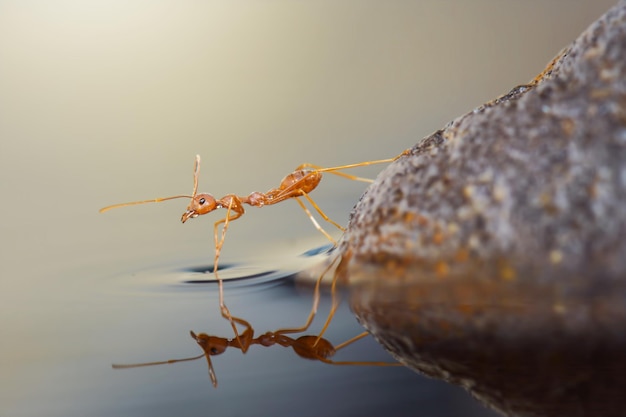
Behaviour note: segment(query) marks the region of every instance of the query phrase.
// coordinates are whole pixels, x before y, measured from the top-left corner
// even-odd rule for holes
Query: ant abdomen
[[[326,359],[332,357],[335,353],[335,348],[329,341],[323,338],[320,338],[316,335],[304,335],[296,339],[292,346],[294,350],[299,356],[307,359],[318,360],[321,358]]]
[[[322,178],[322,173],[318,171],[307,169],[301,169],[295,171],[283,178],[279,187],[279,190],[285,190],[296,185],[300,195],[304,194],[308,194],[314,190],[319,184]]]

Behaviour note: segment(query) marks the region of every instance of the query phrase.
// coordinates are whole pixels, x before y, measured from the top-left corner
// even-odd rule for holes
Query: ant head
[[[189,332],[191,336],[203,350],[208,363],[209,373],[213,386],[217,388],[217,380],[211,360],[211,356],[220,354],[224,352],[228,346],[228,340],[226,339],[201,333],[197,335],[192,331]]]
[[[184,224],[188,219],[197,217],[197,216],[206,214],[216,209],[217,205],[215,198],[209,194],[198,194],[193,197],[186,211],[182,216],[181,220]]]
[[[205,352],[208,355],[213,356],[218,355],[224,352],[228,347],[228,339],[215,336],[211,336],[204,333],[197,334],[190,332],[192,337]]]

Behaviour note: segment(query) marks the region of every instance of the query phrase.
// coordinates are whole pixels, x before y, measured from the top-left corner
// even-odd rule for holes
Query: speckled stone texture
[[[404,364],[422,373],[458,384],[503,414],[519,416],[626,416],[626,1],[621,1],[564,50],[537,79],[451,122],[447,127],[424,139],[382,173],[356,206],[338,252],[343,258],[337,270],[338,277],[350,286],[352,308],[361,322]]]

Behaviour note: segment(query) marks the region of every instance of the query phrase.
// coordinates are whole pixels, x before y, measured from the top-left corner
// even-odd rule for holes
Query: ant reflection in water
[[[353,361],[335,361],[331,359],[337,351],[367,336],[366,331],[336,346],[327,340],[317,335],[304,335],[294,339],[287,334],[299,333],[301,329],[283,329],[272,332],[267,332],[255,338],[252,326],[247,321],[233,316],[235,322],[245,327],[239,338],[229,339],[221,337],[208,335],[204,333],[196,334],[191,330],[191,336],[203,350],[203,354],[194,357],[136,364],[112,365],[113,369],[123,369],[168,364],[196,360],[203,357],[207,360],[209,373],[213,386],[217,388],[217,380],[210,357],[221,354],[229,347],[239,349],[245,354],[252,345],[259,345],[267,347],[278,345],[292,348],[297,355],[306,359],[316,360],[333,365],[359,365],[382,366],[401,366],[401,363],[385,362]]]
[[[218,274],[218,263],[228,227],[230,222],[239,218],[245,213],[244,204],[256,207],[262,207],[276,204],[289,199],[294,199],[305,212],[315,227],[334,244],[337,243],[318,223],[300,197],[304,197],[324,220],[330,223],[343,232],[344,228],[329,218],[309,195],[318,185],[322,178],[322,173],[329,173],[353,180],[368,182],[373,182],[371,180],[344,173],[342,170],[365,166],[392,162],[409,153],[408,149],[394,158],[370,161],[328,168],[324,168],[310,164],[302,164],[284,178],[278,187],[271,189],[265,193],[254,192],[246,196],[239,196],[235,194],[230,194],[218,199],[207,193],[197,193],[200,164],[200,155],[196,156],[194,168],[194,185],[192,195],[181,195],[112,205],[100,209],[101,213],[109,210],[126,206],[160,202],[180,198],[190,198],[191,202],[181,217],[183,223],[190,219],[209,213],[220,208],[225,208],[227,212],[225,217],[214,223],[214,241],[215,247],[214,266],[213,270],[218,283],[220,311],[222,316],[229,320],[236,337],[239,337],[234,318],[230,313],[224,302],[223,289],[223,284]],[[219,227],[223,224],[220,238]]]

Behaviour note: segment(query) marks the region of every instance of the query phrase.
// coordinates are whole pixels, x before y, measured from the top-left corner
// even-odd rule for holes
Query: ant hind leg
[[[331,242],[335,245],[338,243],[321,227],[317,221],[313,216],[310,211],[301,200],[299,197],[293,197],[296,201],[305,212],[313,224],[315,228],[319,231]],[[335,223],[329,220],[330,222],[334,224],[338,227],[343,231],[343,228]],[[314,206],[318,211],[322,211],[315,205]],[[308,194],[303,194],[309,199]],[[326,214],[322,215],[327,218]]]
[[[324,167],[308,163],[304,163],[295,168],[297,170],[310,169],[321,172],[325,172],[345,178],[351,180],[363,182],[371,183],[374,181],[371,179],[365,178],[345,173],[340,171],[340,169],[347,169],[344,167],[340,167],[324,168]],[[348,166],[349,169],[352,166]]]
[[[332,270],[337,260],[337,258],[328,264],[317,279],[315,285],[314,290],[313,301],[312,305],[311,310],[305,324],[300,327],[296,328],[286,328],[278,330],[273,333],[277,334],[285,334],[298,333],[305,332],[310,326],[316,314],[319,305],[320,297],[320,291],[321,283],[324,277],[328,272]]]
[[[331,293],[332,303],[331,308],[327,317],[326,321],[321,330],[314,344],[314,345],[318,343],[327,329],[331,322],[340,303],[337,296],[337,283],[342,272],[342,269],[346,267],[347,263],[351,260],[352,255],[351,251],[348,251],[342,255],[337,257],[335,261],[339,260],[334,272],[332,280],[331,289]]]
[[[310,196],[310,195],[305,193],[304,196],[325,221],[332,224],[333,225],[340,230],[340,231],[345,232],[345,228],[335,222],[326,215]]]
[[[320,172],[326,172],[343,177],[348,179],[365,182],[372,183],[373,180],[352,175],[341,172],[343,170],[366,166],[393,162],[402,157],[410,154],[410,149],[407,149],[400,154],[392,158],[376,160],[366,161],[358,163],[326,168],[307,163],[302,164],[296,169],[303,169],[310,168]]]
[[[348,365],[371,366],[403,366],[401,363],[397,362],[367,361],[334,361],[330,359],[324,358],[317,358],[322,362],[333,365]],[[335,353],[339,350],[351,344],[368,336],[370,334],[367,332],[362,332],[362,333],[336,346],[335,347]]]

